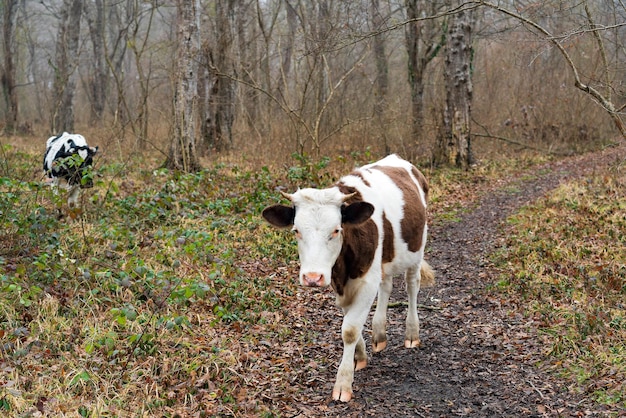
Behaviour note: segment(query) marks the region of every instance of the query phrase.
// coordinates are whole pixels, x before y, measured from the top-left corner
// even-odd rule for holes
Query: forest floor
[[[426,257],[437,273],[437,286],[422,290],[419,297],[422,345],[418,351],[403,348],[404,319],[406,314],[404,285],[397,277],[391,302],[401,302],[390,309],[388,328],[389,345],[386,350],[370,357],[368,367],[355,374],[354,399],[348,404],[330,401],[330,395],[341,350],[340,317],[331,294],[304,289],[299,296],[301,307],[293,306],[294,312],[305,310],[310,330],[319,332],[318,346],[304,346],[304,358],[330,358],[328,365],[309,364],[308,371],[295,382],[297,395],[281,401],[277,394],[265,394],[285,416],[336,416],[355,417],[378,416],[449,417],[466,416],[476,417],[611,416],[626,416],[626,410],[596,404],[584,394],[575,394],[546,367],[546,348],[534,319],[523,316],[523,303],[493,288],[504,273],[492,264],[490,257],[505,241],[503,221],[523,206],[549,193],[561,183],[594,173],[626,156],[626,143],[602,151],[550,162],[498,183],[485,185],[489,189],[475,205],[467,208],[459,221],[443,221],[430,226]],[[371,329],[368,320],[365,336]]]
[[[349,403],[333,402],[331,393],[342,352],[340,329],[342,317],[331,288],[306,288],[296,285],[298,265],[292,234],[266,226],[259,214],[280,186],[293,190],[304,178],[277,176],[271,170],[243,170],[236,164],[219,164],[200,173],[185,175],[142,169],[107,157],[103,146],[97,185],[84,194],[84,213],[74,221],[72,216],[59,220],[52,194],[41,186],[40,158],[37,151],[6,153],[0,204],[0,298],[0,416],[181,417],[553,417],[626,417],[624,386],[626,318],[623,313],[624,251],[614,244],[623,240],[625,176],[626,142],[604,150],[545,162],[547,157],[513,160],[505,166],[484,164],[469,173],[452,170],[432,170],[429,236],[425,256],[436,272],[437,284],[419,292],[422,347],[410,350],[403,348],[406,310],[404,284],[397,277],[388,315],[388,348],[370,356],[368,367],[355,373],[354,397]],[[549,276],[549,285],[571,278],[559,291],[570,291],[583,280],[597,279],[583,272],[581,256],[595,267],[592,249],[605,262],[589,297],[559,302],[538,279]],[[581,307],[589,307],[587,320],[603,324],[592,339],[579,335],[579,342],[556,354],[554,336],[572,339],[558,318],[579,313]],[[545,236],[557,242],[542,246],[534,262],[523,256],[527,266],[515,265],[523,251],[538,243],[522,241],[529,234],[543,245]],[[547,268],[563,259],[544,255],[552,247],[566,255],[573,272],[555,273]],[[569,234],[541,234],[542,220],[567,224]],[[543,197],[557,198],[566,185],[573,185],[572,194],[555,200],[543,220]],[[602,198],[593,211],[578,201],[581,195]],[[601,351],[596,355],[578,355],[592,343]],[[510,218],[528,205],[523,222]],[[371,323],[363,330],[369,353]],[[539,310],[529,306],[543,297]],[[522,296],[519,282],[528,290]]]

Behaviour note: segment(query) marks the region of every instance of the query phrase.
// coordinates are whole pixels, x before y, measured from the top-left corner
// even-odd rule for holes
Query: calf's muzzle
[[[302,285],[310,287],[319,287],[324,286],[324,277],[322,274],[314,272],[310,272],[308,273],[304,273],[302,276]]]

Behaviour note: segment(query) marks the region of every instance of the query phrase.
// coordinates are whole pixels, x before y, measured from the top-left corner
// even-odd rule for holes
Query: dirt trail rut
[[[520,309],[509,301],[489,295],[484,286],[497,280],[497,273],[491,267],[487,257],[503,239],[499,226],[506,217],[524,205],[544,195],[564,181],[586,175],[626,157],[626,143],[603,151],[549,163],[513,178],[480,201],[477,207],[464,214],[460,222],[431,225],[426,257],[437,273],[438,283],[435,288],[424,290],[419,296],[422,331],[422,347],[418,350],[405,350],[403,344],[405,309],[403,305],[390,309],[388,326],[389,346],[384,352],[371,356],[368,368],[356,373],[354,386],[356,399],[347,404],[324,401],[316,407],[301,405],[299,416],[456,417],[460,416],[483,417],[606,416],[607,411],[587,399],[573,395],[555,379],[534,366],[544,350],[532,322],[520,315]],[[406,300],[402,281],[397,278],[391,302]],[[329,368],[324,379],[331,383],[334,379],[334,371]],[[372,328],[368,322],[366,333]],[[319,385],[314,391],[324,390]]]

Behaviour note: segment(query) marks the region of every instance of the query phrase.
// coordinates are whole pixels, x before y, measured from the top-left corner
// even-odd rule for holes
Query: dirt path
[[[309,398],[297,407],[293,416],[344,416],[357,417],[374,416],[455,417],[460,416],[483,417],[606,416],[607,411],[585,398],[572,395],[555,379],[535,366],[542,354],[541,339],[531,321],[522,317],[513,302],[489,295],[484,286],[496,282],[498,273],[490,266],[487,256],[503,239],[499,225],[505,218],[523,205],[545,195],[562,181],[583,176],[626,156],[626,143],[599,153],[569,158],[523,173],[487,196],[459,222],[431,226],[428,247],[428,259],[439,275],[437,287],[421,293],[419,301],[425,307],[420,310],[423,347],[419,350],[402,349],[405,312],[404,305],[390,309],[388,331],[390,346],[383,352],[371,357],[369,366],[355,375],[355,398],[349,405]],[[329,395],[335,371],[330,366],[319,380],[325,382],[307,391],[311,395]],[[403,285],[397,280],[391,302],[405,300]],[[328,389],[328,394],[319,392]]]

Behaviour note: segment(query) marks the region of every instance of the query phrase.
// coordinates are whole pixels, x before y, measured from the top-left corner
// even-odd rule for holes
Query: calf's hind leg
[[[419,347],[421,343],[419,336],[420,328],[419,320],[417,312],[417,298],[420,287],[421,280],[421,276],[419,264],[415,267],[409,268],[405,274],[405,278],[408,298],[408,306],[406,322],[405,347],[408,348],[412,348]]]

